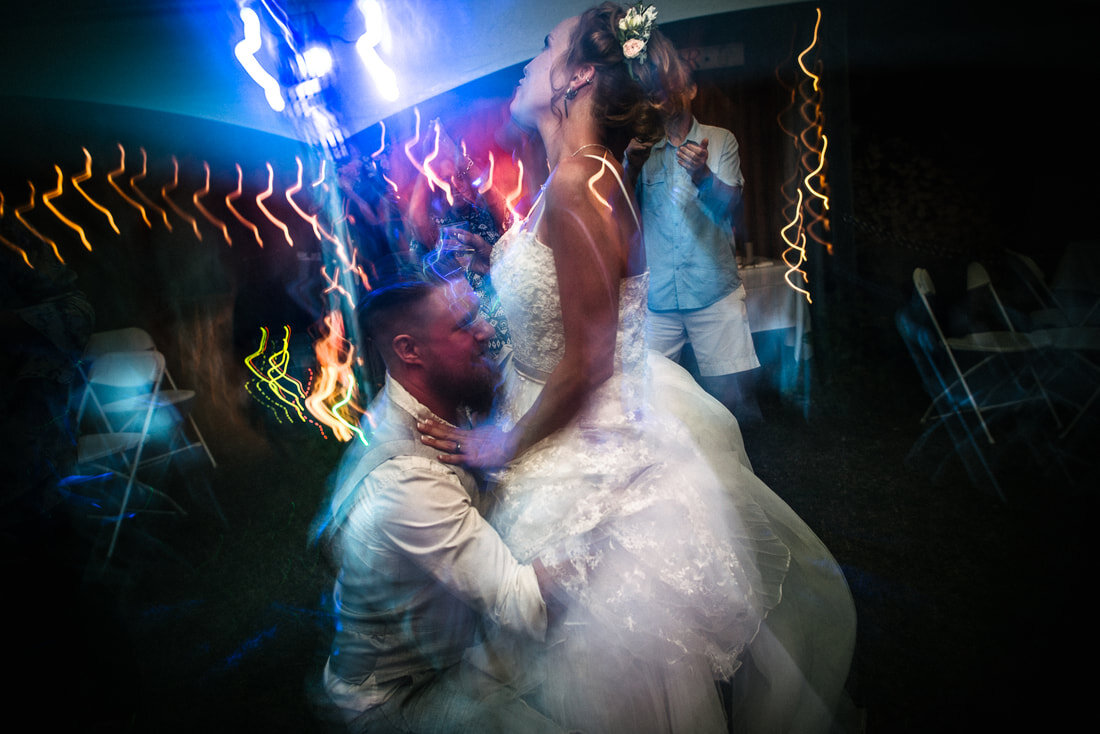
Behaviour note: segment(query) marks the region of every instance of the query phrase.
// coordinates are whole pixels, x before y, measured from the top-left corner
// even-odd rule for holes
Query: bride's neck
[[[584,107],[574,110],[571,104],[570,117],[556,118],[552,117],[539,126],[539,131],[545,146],[549,165],[551,169],[555,168],[563,158],[570,157],[583,147],[589,146],[604,145],[604,136],[599,126]]]

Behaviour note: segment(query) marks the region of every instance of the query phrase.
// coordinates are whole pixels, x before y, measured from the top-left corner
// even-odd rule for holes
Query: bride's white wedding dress
[[[499,504],[491,520],[519,560],[555,563],[570,604],[565,623],[552,631],[548,646],[533,646],[511,640],[512,681],[541,709],[567,727],[592,732],[725,732],[727,725],[714,680],[734,678],[734,690],[744,692],[735,717],[761,731],[807,731],[828,723],[832,702],[845,682],[854,633],[850,596],[833,558],[798,517],[753,474],[734,417],[699,387],[685,370],[645,347],[646,274],[622,280],[614,375],[597,389],[570,424],[531,447],[497,477]],[[536,203],[529,222],[517,224],[494,248],[492,278],[510,327],[512,343],[497,419],[508,426],[528,411],[563,353],[564,339],[553,252],[535,237],[542,204]],[[832,641],[822,655],[820,621],[801,618],[810,613],[841,628],[827,631]],[[827,684],[808,680],[801,667],[810,663],[828,668]],[[769,628],[797,605],[793,620],[784,622],[781,637]],[[789,596],[809,598],[812,610]]]

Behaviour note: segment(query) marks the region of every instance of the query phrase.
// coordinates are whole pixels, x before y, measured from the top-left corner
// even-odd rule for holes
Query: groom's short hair
[[[425,318],[421,307],[438,285],[425,280],[408,280],[385,286],[369,293],[359,309],[359,324],[362,331],[376,347],[385,352],[385,347],[398,334],[414,331]]]

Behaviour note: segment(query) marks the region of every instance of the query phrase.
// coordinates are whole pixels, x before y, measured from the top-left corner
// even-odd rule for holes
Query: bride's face
[[[568,80],[568,73],[561,63],[568,50],[568,46],[574,29],[579,19],[575,16],[562,21],[547,36],[543,50],[524,68],[524,75],[516,89],[510,108],[511,115],[519,124],[528,127],[534,127],[540,118],[551,110],[551,104],[554,91],[563,88]]]

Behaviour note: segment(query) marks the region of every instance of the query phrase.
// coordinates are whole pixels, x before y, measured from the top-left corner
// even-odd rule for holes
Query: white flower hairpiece
[[[658,11],[653,5],[643,6],[641,1],[627,10],[625,15],[618,23],[618,39],[622,45],[624,57],[628,60],[636,60],[641,63],[646,61],[647,55],[646,49]]]

